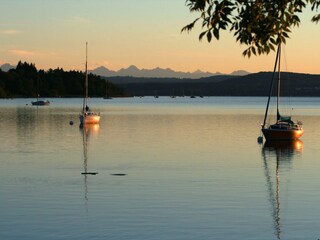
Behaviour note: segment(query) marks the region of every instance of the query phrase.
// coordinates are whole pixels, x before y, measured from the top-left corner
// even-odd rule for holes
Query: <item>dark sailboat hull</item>
[[[267,141],[269,140],[273,141],[274,140],[296,140],[300,138],[303,135],[304,131],[303,129],[279,129],[263,128],[262,131]]]

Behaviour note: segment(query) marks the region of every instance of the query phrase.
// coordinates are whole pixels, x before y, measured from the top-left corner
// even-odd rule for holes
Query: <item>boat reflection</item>
[[[266,184],[268,192],[268,196],[271,207],[271,215],[273,219],[273,223],[274,233],[277,239],[281,239],[282,229],[280,214],[280,169],[283,167],[288,167],[295,158],[302,154],[303,146],[303,142],[300,140],[296,140],[294,141],[274,141],[266,142],[263,147],[262,151],[262,155],[264,167],[264,171],[266,179]],[[275,168],[275,181],[272,177],[273,175],[270,169]]]
[[[100,129],[100,125],[98,124],[88,124],[86,125],[80,125],[80,127],[79,128],[82,134],[83,146],[83,165],[84,171],[80,174],[84,175],[85,198],[86,202],[86,208],[87,210],[88,192],[88,175],[95,175],[99,173],[95,172],[92,172],[88,171],[88,147],[89,141],[91,136],[94,135],[98,134]]]
[[[295,155],[297,153],[302,152],[303,148],[303,142],[300,140],[296,140],[292,141],[266,141],[263,147],[264,150],[269,152],[270,153],[274,152],[277,153],[282,153],[287,157]]]

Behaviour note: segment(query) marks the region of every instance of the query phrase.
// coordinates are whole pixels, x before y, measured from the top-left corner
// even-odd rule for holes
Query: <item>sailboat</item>
[[[39,92],[39,81],[37,78],[37,99],[36,101],[32,101],[31,104],[34,106],[46,106],[50,105],[50,102],[47,100],[39,100],[39,95],[40,97]]]
[[[82,111],[79,115],[80,125],[89,124],[98,124],[100,120],[100,113],[92,112],[88,106],[88,79],[87,60],[87,41],[86,43],[86,54],[85,73],[85,96],[83,100],[83,104]]]
[[[50,101],[46,100],[39,100],[38,96],[37,99],[37,100],[30,103],[34,106],[46,106],[50,105]]]
[[[294,122],[291,120],[291,116],[282,116],[279,111],[280,95],[280,75],[281,45],[281,41],[278,46],[276,57],[273,74],[269,92],[269,95],[263,123],[262,126],[262,130],[263,134],[267,141],[274,140],[294,140],[298,139],[302,136],[304,132],[303,127],[301,121]],[[266,123],[270,101],[272,91],[274,82],[274,76],[278,66],[277,90],[277,108],[276,123],[269,125]]]

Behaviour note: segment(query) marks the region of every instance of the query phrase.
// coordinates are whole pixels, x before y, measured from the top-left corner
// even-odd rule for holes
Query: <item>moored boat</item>
[[[291,120],[291,116],[281,116],[279,108],[280,102],[280,76],[281,70],[280,72],[281,48],[281,43],[279,43],[276,58],[273,74],[272,81],[270,87],[268,100],[265,114],[264,121],[262,125],[262,130],[263,134],[267,141],[274,140],[297,140],[302,136],[304,132],[302,122],[300,121],[295,122]],[[278,66],[277,90],[277,110],[276,123],[268,125],[266,122],[268,114],[269,105],[274,82],[274,76]]]
[[[296,140],[300,138],[303,135],[304,131],[301,122],[294,123],[294,122],[290,120],[288,121],[278,120],[276,123],[271,125],[267,127],[262,128],[262,131],[264,135],[267,140]]]
[[[87,42],[86,44],[86,54],[85,73],[85,96],[83,100],[83,104],[82,111],[79,115],[80,125],[89,124],[98,124],[100,121],[100,113],[92,112],[88,106],[88,80],[87,61]]]
[[[39,100],[31,102],[32,105],[35,106],[46,106],[50,105],[50,101],[46,100]]]

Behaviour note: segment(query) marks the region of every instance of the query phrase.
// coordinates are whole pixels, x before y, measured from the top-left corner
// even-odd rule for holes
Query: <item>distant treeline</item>
[[[41,97],[84,97],[84,88],[85,76],[84,72],[78,71],[65,71],[61,68],[54,69],[50,69],[47,71],[37,69],[34,64],[24,63],[20,61],[15,69],[12,69],[7,72],[3,72],[0,68],[0,98],[23,97],[35,97],[38,95]],[[88,75],[89,83],[88,92],[90,97],[118,96],[122,96],[123,94],[122,90],[114,84],[108,82],[97,75],[90,74]]]
[[[258,72],[260,73],[249,74],[245,76],[221,75],[216,75],[211,77],[196,79],[162,78],[137,78],[128,76],[126,77],[112,77],[104,78],[93,74],[89,74],[89,97],[112,97],[135,96],[171,96],[169,95],[181,96],[267,96],[272,76],[272,72]],[[34,64],[31,64],[19,62],[16,68],[12,69],[7,72],[0,71],[0,97],[4,98],[17,97],[36,97],[38,93],[42,97],[80,97],[84,96],[84,86],[85,76],[84,72],[78,71],[65,71],[61,68],[45,70],[37,70]],[[281,96],[320,96],[320,75],[316,74],[307,74],[283,72],[281,75]],[[276,93],[274,88],[273,95]],[[274,87],[278,85],[274,83]]]
[[[145,78],[123,77],[109,77],[108,80],[122,88],[125,93],[140,96],[151,96],[155,95],[162,96],[168,96],[172,95],[179,96],[183,95],[186,96],[241,96],[268,96],[270,85],[272,78],[272,72],[258,72],[260,73],[249,74],[245,76],[241,76],[221,75],[197,79],[175,79]],[[314,74],[308,74],[284,72],[281,75],[281,96],[320,96],[320,75]],[[274,84],[273,95],[277,94],[276,93],[275,89],[278,84]]]

